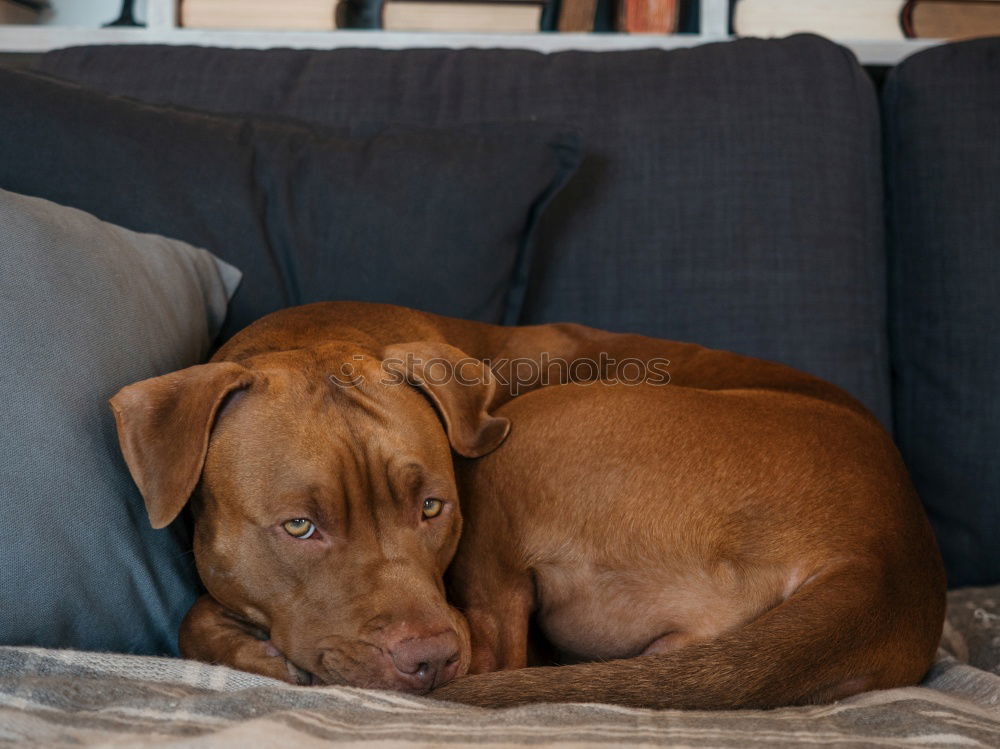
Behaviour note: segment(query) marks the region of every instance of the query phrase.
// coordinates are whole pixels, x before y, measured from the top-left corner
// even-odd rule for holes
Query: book
[[[949,39],[965,39],[986,36],[1000,35],[1000,0],[910,0],[903,9],[902,18],[903,29],[907,37],[915,37]]]
[[[181,26],[189,28],[293,30],[331,30],[335,28],[335,10],[336,0],[264,0],[182,0],[179,10],[179,22]]]
[[[38,22],[38,14],[49,7],[49,3],[36,0],[0,0],[0,24],[32,24]]]
[[[597,9],[597,0],[561,0],[559,4],[558,21],[558,30],[562,32],[586,32],[594,30],[595,20]]]
[[[618,0],[617,11],[616,30],[631,33],[654,33],[665,34],[674,32],[677,25],[679,0]]]
[[[382,7],[382,28],[386,30],[407,31],[506,33],[527,33],[539,31],[545,3],[537,0],[500,0],[477,2],[466,2],[462,0],[384,0]]]
[[[336,20],[337,28],[356,29],[378,29],[381,25],[381,0],[340,0],[336,9]]]
[[[733,21],[734,32],[740,36],[783,36],[800,32],[811,32],[833,38],[850,40],[867,39],[903,39],[900,16],[904,3],[900,0],[737,0],[734,8]]]
[[[49,0],[4,0],[7,4],[19,6],[35,12],[40,12],[51,8]]]

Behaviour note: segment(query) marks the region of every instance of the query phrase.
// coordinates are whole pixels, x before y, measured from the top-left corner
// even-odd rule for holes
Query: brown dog
[[[782,366],[696,346],[564,325],[500,328],[380,305],[329,303],[278,312],[245,329],[209,363],[129,386],[113,398],[122,449],[156,528],[168,524],[194,495],[196,561],[209,594],[198,601],[181,628],[183,654],[289,680],[403,689],[484,706],[573,699],[659,707],[763,707],[834,699],[867,689],[916,683],[930,664],[943,621],[944,577],[933,536],[891,441],[863,408],[834,386]],[[602,662],[526,670],[530,621],[569,658]],[[568,382],[634,380],[637,365],[655,385],[558,384]],[[662,363],[669,358],[671,385],[664,386]]]

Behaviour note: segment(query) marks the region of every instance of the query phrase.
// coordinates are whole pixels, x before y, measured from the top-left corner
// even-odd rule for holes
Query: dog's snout
[[[396,643],[389,648],[389,656],[402,682],[412,689],[425,691],[452,680],[457,673],[460,650],[459,639],[452,629],[429,637],[410,637]]]

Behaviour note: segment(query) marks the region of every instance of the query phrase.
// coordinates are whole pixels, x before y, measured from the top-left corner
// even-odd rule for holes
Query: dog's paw
[[[300,668],[290,661],[284,658],[284,662],[289,683],[302,686],[312,686],[321,683],[310,673]]]
[[[290,684],[300,686],[309,686],[317,683],[312,674],[298,667],[277,650],[271,642],[268,640],[259,642],[259,646],[263,649],[263,657],[253,658],[239,667],[246,670],[283,681]]]

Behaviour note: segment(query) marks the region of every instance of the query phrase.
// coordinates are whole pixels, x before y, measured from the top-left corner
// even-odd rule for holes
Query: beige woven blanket
[[[0,743],[49,747],[107,746],[124,747],[319,747],[452,747],[475,743],[492,747],[580,746],[769,747],[808,745],[827,747],[1000,747],[1000,588],[959,590],[950,593],[948,620],[937,662],[922,686],[864,694],[832,705],[764,711],[703,712],[635,710],[602,705],[539,705],[500,711],[481,710],[386,692],[336,687],[295,687],[225,668],[174,659],[24,648],[0,648]]]

